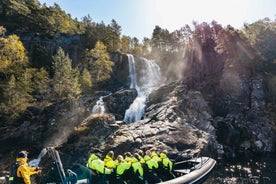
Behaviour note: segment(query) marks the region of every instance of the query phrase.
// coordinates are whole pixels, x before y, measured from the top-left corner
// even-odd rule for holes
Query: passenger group
[[[129,151],[123,154],[125,155],[118,155],[116,159],[115,159],[113,151],[109,151],[106,155],[103,160],[96,154],[91,154],[87,162],[86,166],[93,171],[93,176],[95,183],[106,183],[125,184],[133,182],[138,184],[153,183],[157,183],[174,178],[172,171],[173,164],[171,160],[167,157],[167,151],[165,150],[161,152],[157,151],[152,151],[148,150],[144,153],[141,149],[132,155]]]

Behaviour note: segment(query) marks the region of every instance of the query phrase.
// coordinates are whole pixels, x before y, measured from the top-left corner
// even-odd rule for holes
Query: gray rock
[[[124,90],[121,90],[114,93],[104,98],[103,101],[105,102],[108,114],[109,113],[110,113],[114,114],[117,120],[122,120],[125,112],[129,107],[132,103],[134,99],[135,99],[137,95],[137,91],[134,89],[128,89]]]

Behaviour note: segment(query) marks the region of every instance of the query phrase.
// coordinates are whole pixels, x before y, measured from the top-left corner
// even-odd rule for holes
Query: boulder
[[[107,96],[108,97],[103,98],[103,100],[105,103],[107,112],[110,113],[114,114],[115,118],[118,120],[122,120],[124,117],[125,112],[133,102],[137,95],[137,91],[134,89],[122,89],[112,94]]]

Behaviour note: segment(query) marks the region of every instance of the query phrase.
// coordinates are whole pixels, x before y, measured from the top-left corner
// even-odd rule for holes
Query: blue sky
[[[49,7],[55,3],[59,4],[61,8],[71,15],[74,19],[76,16],[79,20],[83,17],[89,14],[94,22],[103,22],[108,25],[114,18],[122,28],[122,34],[133,37],[137,37],[140,41],[145,37],[151,38],[151,37],[155,24],[167,29],[171,32],[182,27],[186,24],[192,25],[192,21],[196,21],[200,23],[204,21],[210,23],[213,19],[224,26],[229,24],[236,28],[242,28],[244,23],[251,23],[263,18],[267,17],[272,20],[276,20],[276,0],[39,0],[42,4],[46,3]]]

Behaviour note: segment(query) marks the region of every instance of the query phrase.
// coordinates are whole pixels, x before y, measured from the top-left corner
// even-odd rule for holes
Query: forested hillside
[[[172,32],[157,25],[152,33],[152,37],[141,40],[121,34],[121,26],[113,19],[109,24],[93,22],[93,18],[88,15],[79,20],[62,10],[58,4],[49,7],[36,0],[1,0],[0,5],[0,108],[1,127],[5,130],[18,125],[16,120],[30,107],[37,107],[44,108],[53,104],[57,104],[63,101],[69,101],[72,105],[83,95],[93,96],[95,91],[113,87],[105,85],[115,78],[114,67],[116,67],[116,61],[111,59],[111,55],[115,53],[123,54],[130,53],[137,57],[146,57],[157,61],[167,82],[177,80],[184,80],[190,88],[200,90],[211,101],[214,112],[221,115],[225,112],[221,107],[224,103],[216,100],[216,96],[239,93],[235,87],[243,80],[249,80],[253,77],[261,76],[265,79],[266,89],[267,113],[275,119],[275,113],[276,91],[276,21],[265,18],[251,24],[245,24],[242,29],[236,29],[230,26],[224,27],[215,21],[208,23],[200,23],[194,22],[193,28],[183,22],[183,27]]]

